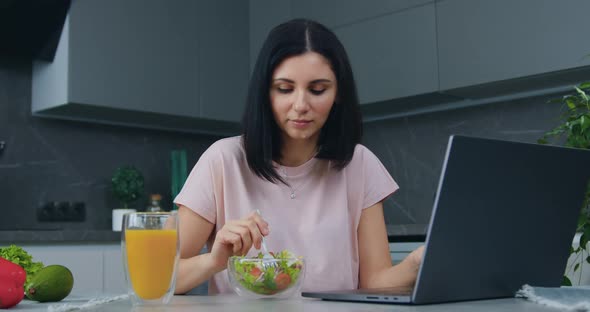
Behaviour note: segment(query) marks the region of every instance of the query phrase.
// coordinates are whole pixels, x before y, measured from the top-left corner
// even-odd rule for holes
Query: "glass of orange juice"
[[[178,226],[178,216],[175,210],[171,212],[161,212],[131,213],[124,215],[122,230],[122,253],[128,289],[133,305],[158,305],[167,304],[171,299],[174,293],[176,277],[176,270],[179,257]]]

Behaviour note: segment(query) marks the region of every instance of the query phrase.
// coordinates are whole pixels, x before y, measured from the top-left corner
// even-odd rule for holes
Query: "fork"
[[[278,262],[274,261],[275,257],[271,255],[268,251],[268,249],[265,241],[265,237],[263,235],[262,239],[261,244],[263,252],[262,265],[265,268],[276,267],[274,268],[278,267]],[[262,215],[259,209],[256,209],[257,214],[261,216],[263,216]],[[273,261],[268,261],[271,260]]]

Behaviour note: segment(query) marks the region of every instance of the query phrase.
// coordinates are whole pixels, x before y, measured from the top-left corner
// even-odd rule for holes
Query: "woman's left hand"
[[[414,250],[406,257],[405,261],[410,261],[408,262],[413,266],[417,272],[423,260],[424,246],[423,244],[422,246],[421,246]]]

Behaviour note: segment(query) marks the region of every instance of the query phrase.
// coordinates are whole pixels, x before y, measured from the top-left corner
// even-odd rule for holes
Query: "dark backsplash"
[[[535,142],[548,130],[557,125],[561,107],[554,103],[547,103],[550,98],[559,97],[555,95],[550,97],[536,97],[461,109],[414,116],[365,124],[364,144],[376,154],[401,188],[385,202],[385,216],[387,224],[428,224],[449,135],[458,134],[527,142]]]
[[[78,229],[110,229],[111,209],[119,205],[110,193],[110,178],[116,167],[125,164],[132,164],[139,168],[145,176],[147,193],[162,193],[165,209],[171,208],[170,183],[170,151],[174,149],[187,149],[189,171],[200,155],[217,137],[186,134],[47,119],[32,117],[30,112],[31,94],[31,61],[0,60],[0,141],[6,141],[5,151],[0,156],[0,192],[1,206],[0,230],[17,229],[59,228]],[[400,186],[400,190],[385,202],[385,212],[387,224],[427,224],[429,219],[435,190],[449,134],[463,134],[529,142],[533,142],[557,123],[559,108],[557,104],[547,104],[547,98],[529,98],[529,99],[369,123],[365,125],[363,143],[379,157]],[[86,206],[86,222],[40,223],[36,221],[36,208],[47,201],[65,201],[84,202]],[[145,208],[145,198],[137,203],[137,208]]]

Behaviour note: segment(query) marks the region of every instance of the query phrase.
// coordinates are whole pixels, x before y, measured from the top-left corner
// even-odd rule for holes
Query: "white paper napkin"
[[[524,298],[533,302],[555,308],[573,311],[590,311],[590,287],[586,286],[565,286],[556,288],[548,287],[535,287],[524,284],[521,289],[516,292],[516,297]]]

